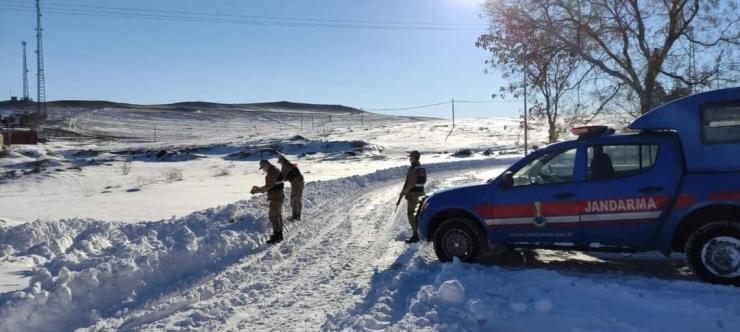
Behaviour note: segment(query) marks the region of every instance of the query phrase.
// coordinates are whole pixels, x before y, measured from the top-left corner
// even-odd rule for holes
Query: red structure
[[[1,130],[2,136],[2,142],[6,145],[34,145],[38,144],[38,135],[36,131],[28,130],[10,129],[10,138],[7,130]]]

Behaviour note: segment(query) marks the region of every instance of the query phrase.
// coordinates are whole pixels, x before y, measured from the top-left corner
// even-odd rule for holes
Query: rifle
[[[403,188],[401,194],[399,194],[399,196],[396,206],[394,210],[394,214],[397,210],[398,206],[399,206],[401,201],[403,197]]]

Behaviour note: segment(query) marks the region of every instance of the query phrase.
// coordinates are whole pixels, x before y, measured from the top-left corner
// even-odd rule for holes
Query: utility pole
[[[154,124],[154,142],[158,141],[157,140],[157,126],[158,125]]]
[[[300,113],[300,121],[301,127],[300,125],[301,131],[302,134],[303,132],[303,113]]]
[[[361,121],[361,127],[365,126],[364,125],[363,114],[364,112],[362,108],[360,109]]]
[[[689,43],[689,50],[690,54],[689,69],[690,80],[693,82],[696,78],[696,72],[695,51],[695,47],[694,43]],[[688,30],[689,37],[692,41],[694,37],[693,34],[693,27],[690,26],[686,29]],[[689,90],[690,94],[694,94],[694,84],[689,85]]]
[[[41,11],[40,0],[36,0],[37,26],[36,30],[37,32],[37,51],[36,49],[37,57],[37,116],[43,115],[44,118],[46,114],[45,104],[45,83],[44,71],[43,56],[42,37],[41,16]]]
[[[455,115],[454,104],[454,100],[453,98],[451,102],[452,108],[452,124],[454,128],[455,125]]]
[[[23,51],[23,101],[28,101],[30,100],[29,96],[28,77],[27,61],[26,48],[27,43],[24,41],[22,41]]]
[[[524,139],[524,155],[526,156],[528,153],[528,125],[527,120],[528,116],[527,105],[527,71],[525,66],[524,85]]]

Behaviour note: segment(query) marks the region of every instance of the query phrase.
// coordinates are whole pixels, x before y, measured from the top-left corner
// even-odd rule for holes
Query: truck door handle
[[[663,191],[663,187],[650,186],[646,186],[637,190],[638,192],[645,193],[652,193],[656,192]]]
[[[558,193],[552,196],[555,198],[558,199],[563,199],[575,197],[575,193],[565,192],[561,192],[563,193]]]

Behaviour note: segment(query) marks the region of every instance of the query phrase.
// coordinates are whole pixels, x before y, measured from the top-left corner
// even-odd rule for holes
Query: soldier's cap
[[[409,153],[410,158],[411,157],[415,157],[419,158],[420,156],[420,152],[416,150],[414,150]]]
[[[267,164],[268,165],[270,164],[268,160],[262,159],[264,160],[260,160],[259,165],[259,169],[261,169],[263,165]]]

